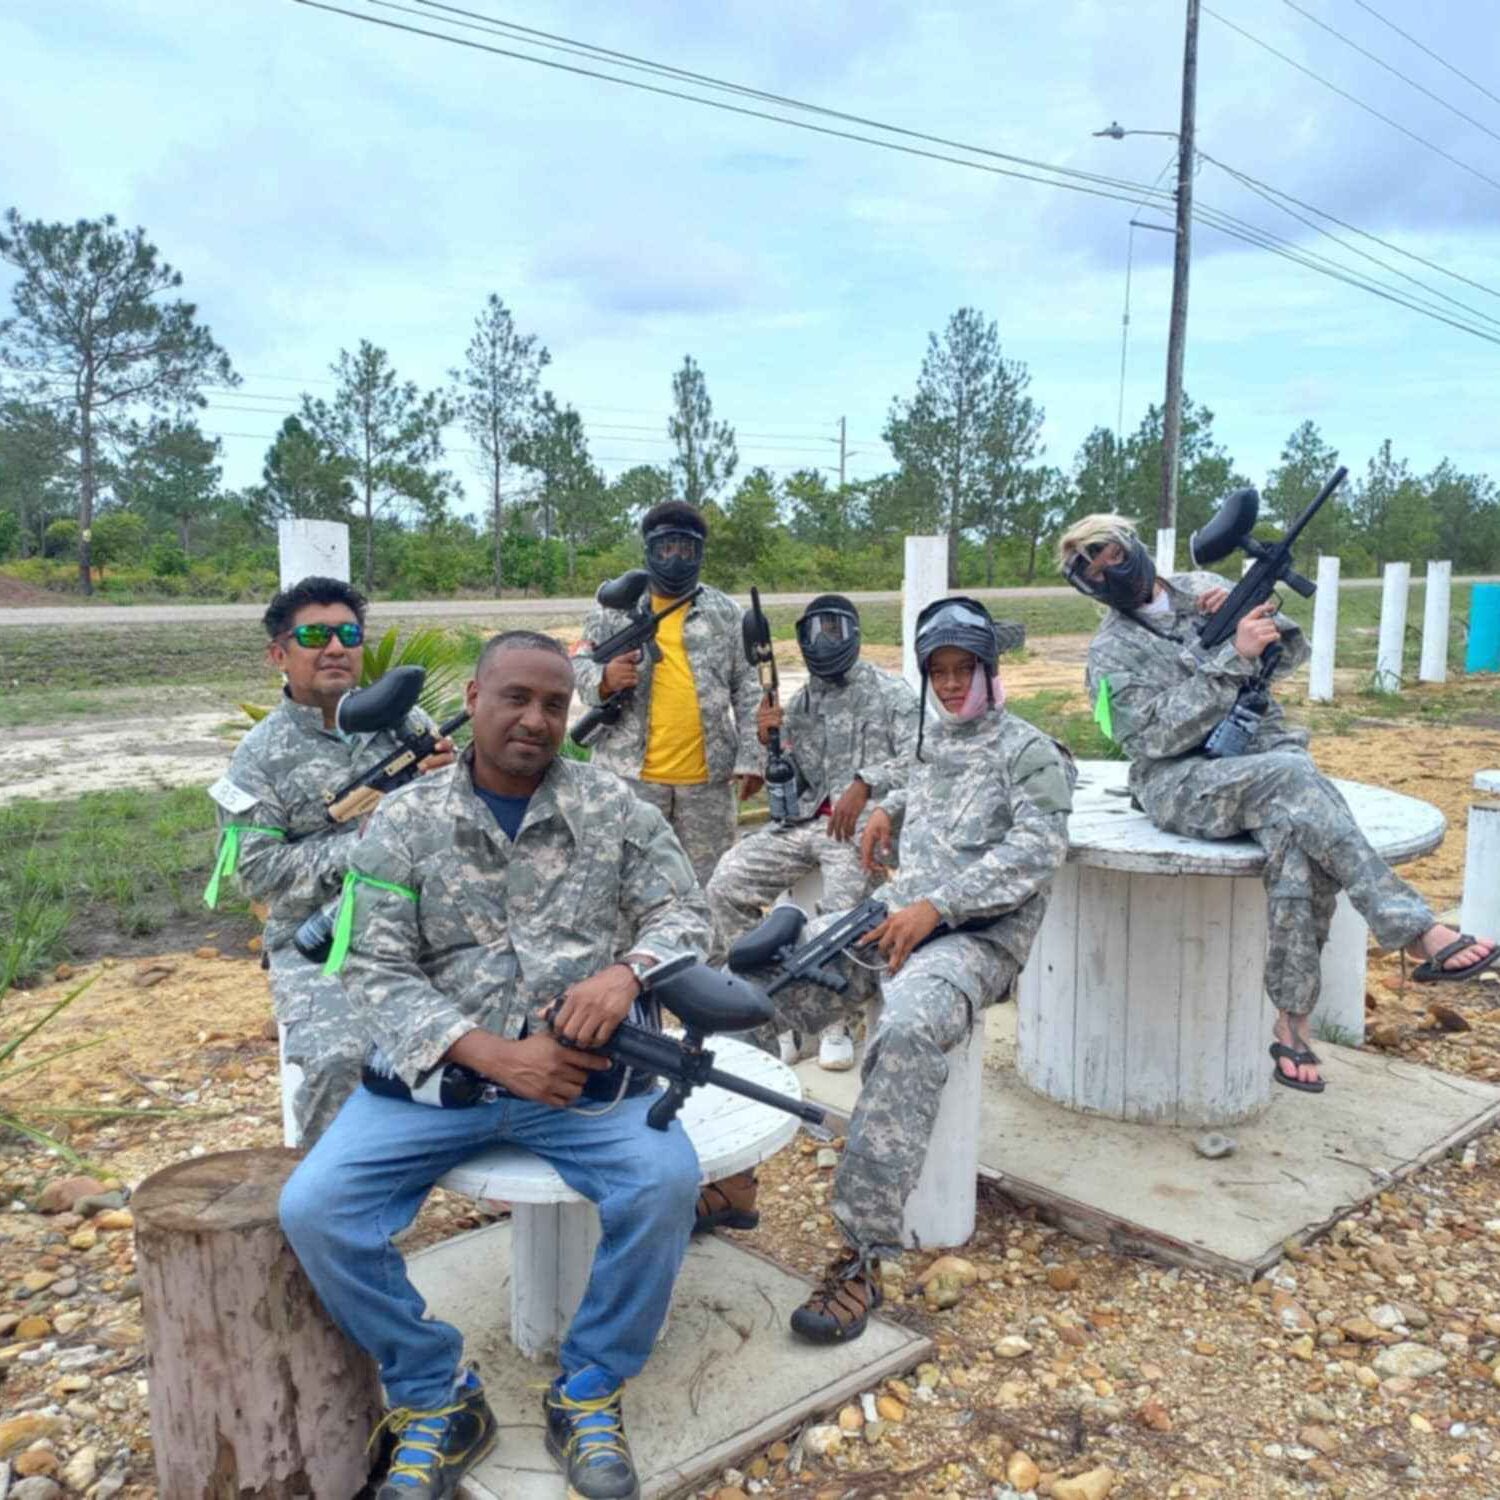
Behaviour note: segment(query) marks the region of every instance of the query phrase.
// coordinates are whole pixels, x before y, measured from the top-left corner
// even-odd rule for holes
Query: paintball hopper
[[[1225,558],[1238,549],[1252,550],[1244,546],[1251,539],[1258,517],[1260,497],[1256,488],[1247,486],[1233,491],[1225,496],[1213,517],[1202,527],[1192,533],[1189,542],[1190,557],[1196,567],[1206,567]]]
[[[700,964],[693,964],[653,982],[649,991],[691,1031],[705,1034],[742,1032],[768,1024],[773,1019],[773,1008],[764,991],[735,974]]]
[[[596,591],[596,603],[605,608],[620,611],[628,611],[635,606],[649,582],[649,576],[644,569],[629,570],[617,578],[603,582]]]
[[[339,701],[335,717],[336,728],[344,735],[399,728],[418,701],[425,679],[425,669],[419,666],[399,666],[389,669],[376,683],[346,693]]]

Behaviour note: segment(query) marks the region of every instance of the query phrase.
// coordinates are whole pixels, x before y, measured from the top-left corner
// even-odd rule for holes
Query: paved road
[[[0,629],[11,627],[61,626],[86,628],[161,623],[259,621],[265,606],[253,604],[191,604],[91,605],[81,604],[37,607],[0,607]],[[386,619],[458,619],[481,620],[530,616],[582,616],[592,604],[592,598],[480,599],[445,599],[374,603],[370,614],[376,623]],[[1001,590],[973,590],[976,597],[995,600],[1073,597],[1073,591],[1065,585],[1020,587]],[[858,604],[900,603],[900,590],[854,592],[847,595]],[[803,606],[817,595],[811,592],[761,594],[763,604]],[[1344,581],[1345,588],[1379,588],[1378,577]],[[1454,578],[1454,584],[1500,581],[1489,577]],[[737,596],[748,607],[749,597]]]

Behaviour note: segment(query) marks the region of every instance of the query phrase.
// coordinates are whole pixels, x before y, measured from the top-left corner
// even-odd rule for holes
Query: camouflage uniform
[[[782,741],[809,785],[799,798],[796,819],[768,825],[740,840],[722,857],[707,888],[717,953],[721,957],[735,938],[757,922],[775,897],[812,869],[822,871],[821,912],[844,910],[861,901],[871,881],[860,865],[858,839],[841,842],[830,837],[823,806],[836,802],[856,776],[870,786],[875,801],[890,788],[896,763],[907,755],[915,741],[918,698],[903,678],[860,660],[840,684],[814,677],[786,704]]]
[[[901,834],[901,864],[891,880],[873,894],[894,910],[927,898],[954,931],[913,952],[896,976],[880,975],[846,961],[851,991],[883,1002],[862,1066],[862,1086],[834,1183],[833,1212],[847,1238],[859,1251],[893,1253],[900,1248],[903,1207],[920,1174],[948,1072],[946,1053],[965,1040],[977,1011],[1005,997],[1023,966],[1043,917],[1052,877],[1065,859],[1073,774],[1059,747],[1034,727],[1001,710],[968,723],[929,724],[921,761],[907,761],[899,778],[905,784],[881,802]],[[778,995],[800,1030],[815,1032],[839,1010],[840,998],[812,985],[791,985]],[[809,925],[810,937],[836,918],[828,916]]]
[[[693,787],[640,781],[647,744],[653,663],[645,652],[639,665],[640,681],[618,724],[601,732],[593,742],[593,762],[627,779],[636,793],[663,812],[687,852],[701,884],[706,885],[719,858],[733,841],[736,821],[736,797],[732,777],[737,774],[760,774],[762,755],[756,735],[756,712],[760,698],[758,678],[744,656],[741,628],[742,610],[731,598],[709,586],[687,609],[682,637],[696,687],[709,781]],[[574,660],[576,691],[585,708],[597,707],[603,673],[582,644]],[[595,605],[583,624],[583,643],[598,643],[629,625],[632,616]]]
[[[1167,579],[1172,612],[1147,616],[1148,625],[1111,610],[1090,645],[1086,685],[1095,702],[1107,678],[1115,740],[1131,758],[1130,786],[1136,800],[1156,825],[1172,832],[1213,840],[1248,833],[1264,850],[1269,932],[1265,984],[1275,1008],[1300,1016],[1313,1010],[1321,990],[1320,950],[1326,941],[1338,890],[1344,889],[1383,947],[1402,947],[1430,928],[1436,919],[1417,893],[1390,871],[1364,837],[1340,794],[1317,770],[1306,750],[1307,732],[1289,726],[1274,698],[1244,757],[1211,760],[1198,753],[1211,730],[1233,707],[1239,688],[1257,674],[1259,662],[1239,655],[1232,640],[1209,652],[1198,645],[1196,598],[1207,589],[1232,585],[1213,573],[1192,572]],[[1286,616],[1276,615],[1284,653],[1274,672],[1282,678],[1306,660],[1310,651],[1300,628]]]
[[[392,730],[346,738],[324,727],[322,708],[296,703],[284,694],[276,708],[249,731],[235,751],[225,777],[208,790],[217,804],[222,853],[237,840],[235,872],[245,895],[270,907],[263,935],[276,1018],[284,1026],[284,1056],[304,1071],[292,1105],[302,1143],[310,1145],[329,1123],[357,1082],[366,1042],[349,1009],[342,986],[296,952],[290,939],[301,922],[337,894],[358,820],[330,827],[325,812],[328,798],[351,779],[377,765],[397,748],[401,736]],[[429,717],[414,709],[405,726],[411,732],[433,727]],[[286,835],[318,835],[289,845]]]

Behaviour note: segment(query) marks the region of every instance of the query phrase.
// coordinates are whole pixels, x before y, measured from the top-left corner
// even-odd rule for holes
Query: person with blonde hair
[[[1321,993],[1320,955],[1342,888],[1384,948],[1404,947],[1423,960],[1412,976],[1419,982],[1467,979],[1500,959],[1496,944],[1442,926],[1416,891],[1392,872],[1364,837],[1344,800],[1307,755],[1307,731],[1291,726],[1269,692],[1244,754],[1218,755],[1204,749],[1212,733],[1239,704],[1242,690],[1261,677],[1263,653],[1277,648],[1270,679],[1285,678],[1311,654],[1301,629],[1270,601],[1246,613],[1230,642],[1204,650],[1194,623],[1223,606],[1231,589],[1226,579],[1202,570],[1160,578],[1130,519],[1111,513],[1080,518],[1058,541],[1058,564],[1072,586],[1108,608],[1090,647],[1085,679],[1098,723],[1131,760],[1129,783],[1133,798],[1159,828],[1210,840],[1248,834],[1264,849],[1269,935],[1264,983],[1277,1014],[1270,1051],[1278,1084],[1316,1094],[1326,1087],[1308,1037],[1309,1017]]]

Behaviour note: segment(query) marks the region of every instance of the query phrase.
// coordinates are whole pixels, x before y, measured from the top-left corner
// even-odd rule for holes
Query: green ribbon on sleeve
[[[285,839],[285,830],[254,825],[229,823],[222,829],[215,866],[203,894],[204,903],[211,909],[217,908],[221,880],[233,874],[237,866],[240,850],[241,834],[246,833],[257,833],[277,839]]]
[[[1114,742],[1115,737],[1113,728],[1112,705],[1109,677],[1102,676],[1094,707],[1094,721],[1107,738]]]
[[[351,868],[345,873],[331,947],[322,972],[327,976],[334,976],[342,969],[351,944],[355,902],[354,898],[357,888],[362,885],[402,895],[414,903],[418,901],[417,892],[406,886],[378,879]]]

